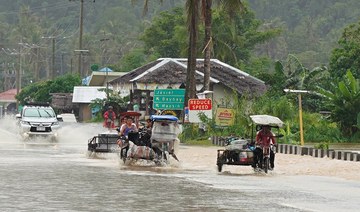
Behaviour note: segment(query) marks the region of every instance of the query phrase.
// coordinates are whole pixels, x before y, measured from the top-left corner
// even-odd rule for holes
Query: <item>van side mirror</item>
[[[21,115],[19,114],[17,114],[15,115],[16,119],[20,119],[21,117]]]
[[[58,121],[63,122],[63,117],[61,115],[57,115],[56,117]]]

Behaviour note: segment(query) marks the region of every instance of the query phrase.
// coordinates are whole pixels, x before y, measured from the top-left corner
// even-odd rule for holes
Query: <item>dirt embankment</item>
[[[342,178],[344,179],[360,181],[360,162],[345,161],[326,158],[316,158],[309,156],[303,156],[284,154],[280,154],[276,154],[275,167],[273,174],[280,175],[307,175],[326,176]],[[178,157],[181,160],[183,169],[200,170],[204,170],[217,172],[216,166],[217,150],[223,147],[212,147],[190,146],[181,145],[178,153]],[[253,172],[250,166],[224,166],[224,171],[241,174],[248,174]]]

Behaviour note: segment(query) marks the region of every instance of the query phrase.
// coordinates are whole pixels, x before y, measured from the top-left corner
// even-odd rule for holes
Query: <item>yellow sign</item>
[[[234,124],[235,115],[233,109],[225,108],[217,108],[215,119],[216,125],[221,126],[230,126]]]
[[[172,110],[166,110],[162,112],[162,115],[170,115],[177,116],[176,112]]]

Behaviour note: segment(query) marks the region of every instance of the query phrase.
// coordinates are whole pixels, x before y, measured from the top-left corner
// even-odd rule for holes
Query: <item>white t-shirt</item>
[[[138,131],[138,130],[135,124],[133,123],[132,123],[130,128],[127,124],[123,124],[120,129],[120,134],[127,136],[130,130],[131,131]]]

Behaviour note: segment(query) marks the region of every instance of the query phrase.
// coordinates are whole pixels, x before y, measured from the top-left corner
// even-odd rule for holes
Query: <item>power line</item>
[[[41,11],[41,10],[50,8],[51,10],[49,11],[53,10],[67,7],[73,6],[74,5],[70,5],[67,3],[61,3],[63,4],[56,5],[52,5],[40,7],[32,7],[34,8],[29,7],[30,10],[33,11]],[[12,11],[0,12],[0,15],[16,15],[22,11],[20,10],[14,10],[16,11]]]

